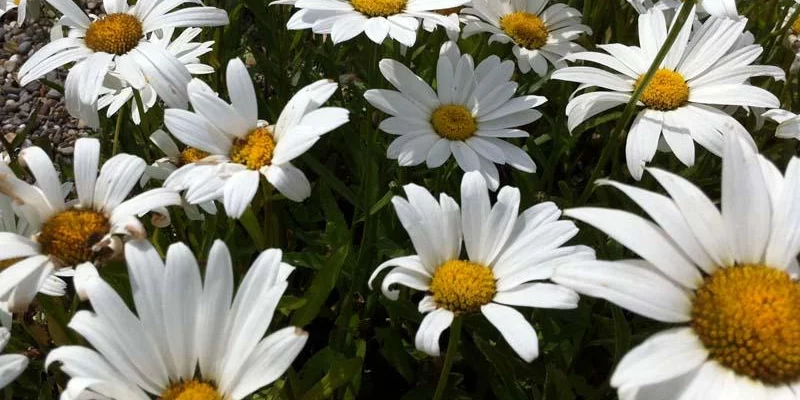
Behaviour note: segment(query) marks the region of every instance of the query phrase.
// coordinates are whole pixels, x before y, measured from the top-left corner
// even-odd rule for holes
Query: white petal
[[[611,237],[652,263],[662,272],[675,281],[688,288],[697,288],[702,282],[703,278],[694,266],[663,230],[645,219],[625,211],[609,209],[587,207],[575,209],[566,210],[564,214],[587,223],[603,231]]]
[[[227,180],[223,189],[223,201],[226,213],[233,218],[239,218],[252,201],[259,187],[259,179],[261,174],[257,171],[251,170],[245,170],[236,173]]]
[[[247,122],[254,123],[258,121],[258,108],[256,94],[249,74],[243,62],[239,58],[235,58],[229,61],[226,71],[226,79],[229,95],[232,103],[237,112],[242,115]]]
[[[671,379],[698,367],[708,358],[709,354],[691,327],[684,327],[669,330],[659,333],[649,338],[643,343],[631,350],[622,358],[611,379],[611,383],[613,387],[630,386],[643,386]]]
[[[664,322],[685,322],[690,321],[691,301],[687,292],[657,273],[635,265],[622,262],[594,261],[585,261],[557,267],[552,279],[555,283],[571,288],[581,294],[602,298],[638,314]]]
[[[454,314],[450,311],[445,309],[437,309],[426,315],[423,320],[418,329],[415,340],[415,344],[417,349],[426,353],[432,356],[440,356],[440,351],[439,340],[442,332],[450,326],[454,318]]]
[[[500,332],[503,337],[519,356],[528,363],[537,358],[539,354],[538,339],[536,332],[530,324],[521,313],[510,307],[492,303],[481,306],[481,312]]]

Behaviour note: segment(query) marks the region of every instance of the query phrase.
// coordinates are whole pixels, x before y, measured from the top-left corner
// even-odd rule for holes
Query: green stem
[[[587,201],[593,187],[592,183],[597,179],[613,153],[615,153],[618,146],[625,138],[626,134],[625,128],[627,127],[636,109],[638,101],[647,87],[671,48],[680,32],[687,21],[690,13],[695,4],[695,0],[685,0],[681,7],[676,22],[671,28],[662,46],[645,74],[639,83],[635,88],[630,99],[624,108],[622,116],[618,121],[613,132],[608,138],[600,157],[580,198],[580,203],[583,204]]]
[[[434,400],[441,400],[443,397],[446,389],[450,371],[456,355],[460,339],[461,330],[463,319],[461,316],[456,316],[453,321],[450,328],[450,334],[448,346],[446,351],[444,363],[433,399]]]
[[[127,111],[127,107],[122,107],[117,113],[117,117],[114,134],[113,140],[112,155],[117,155],[119,148],[119,133],[121,129],[122,124],[123,116]]]

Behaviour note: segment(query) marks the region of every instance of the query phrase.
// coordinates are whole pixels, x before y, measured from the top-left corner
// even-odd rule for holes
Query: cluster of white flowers
[[[481,313],[527,363],[539,357],[539,334],[517,307],[568,309],[578,307],[579,294],[602,298],[643,316],[675,326],[644,341],[621,360],[610,382],[622,399],[800,399],[800,270],[796,257],[800,250],[800,161],[793,157],[784,175],[759,152],[750,132],[731,115],[740,107],[779,122],[776,137],[800,139],[800,116],[782,109],[778,97],[749,81],[756,76],[784,80],[781,67],[754,64],[762,52],[732,0],[631,2],[638,12],[638,44],[603,43],[588,52],[575,41],[592,32],[576,8],[541,0],[278,0],[271,4],[296,7],[286,29],[309,29],[339,44],[364,33],[378,47],[387,39],[414,47],[419,29],[445,28],[450,40],[441,44],[433,82],[427,82],[411,67],[389,57],[378,62],[381,75],[397,90],[370,88],[362,96],[386,116],[377,128],[395,137],[385,155],[405,167],[440,168],[452,155],[463,172],[460,203],[442,192],[437,198],[424,187],[409,183],[391,203],[417,254],[391,259],[378,266],[370,278],[390,300],[399,298],[398,284],[425,293],[418,305],[423,318],[414,341],[419,350],[438,357],[440,334],[465,314]],[[222,241],[213,242],[202,277],[196,256],[183,242],[171,245],[163,259],[152,245],[140,217],[152,212],[154,226],[170,224],[168,206],[182,206],[190,219],[216,213],[220,203],[229,217],[241,219],[265,182],[290,201],[301,202],[312,195],[312,182],[292,163],[324,135],[348,123],[350,110],[325,106],[339,87],[325,78],[297,90],[273,123],[260,119],[256,91],[244,61],[230,59],[224,72],[229,102],[197,76],[215,72],[199,58],[213,49],[214,42],[194,42],[203,28],[228,24],[226,11],[191,0],[103,0],[104,15],[88,15],[71,0],[45,0],[62,14],[51,42],[32,55],[17,74],[22,86],[59,67],[70,64],[64,90],[69,113],[98,128],[101,108],[108,117],[127,111],[135,124],[161,100],[165,105],[163,126],[150,137],[166,157],[150,165],[140,157],[118,153],[100,165],[102,144],[96,139],[77,139],[73,158],[74,180],[65,184],[44,149],[31,145],[17,156],[36,182],[20,179],[4,157],[0,167],[0,349],[9,339],[13,313],[27,310],[36,295],[64,296],[69,282],[94,311],[78,311],[68,324],[92,346],[59,346],[46,357],[72,377],[61,398],[168,399],[240,399],[275,381],[288,369],[306,343],[307,332],[292,326],[265,335],[293,270],[277,248],[260,253],[235,291],[231,256]],[[534,174],[537,167],[527,150],[512,141],[531,136],[526,126],[539,119],[546,97],[520,93],[515,73],[581,84],[564,107],[570,132],[601,113],[632,103],[638,111],[624,139],[628,172],[638,182],[647,170],[669,196],[607,179],[596,182],[620,190],[649,216],[650,220],[626,211],[588,207],[561,210],[550,201],[520,211],[521,190],[502,185],[498,164]],[[691,182],[673,173],[647,166],[658,150],[671,153],[685,166],[695,165],[695,143],[722,158],[721,210]],[[604,262],[586,245],[566,245],[579,233],[575,222],[561,219],[563,215],[597,228],[642,258]],[[125,260],[133,293],[134,313],[95,268],[112,260]],[[493,55],[477,62],[459,48],[458,39],[474,36],[507,45],[509,60]],[[29,364],[23,355],[0,355],[0,387],[12,382]],[[3,12],[16,7],[20,24],[30,13],[32,0],[2,0]],[[131,193],[153,179],[164,187]],[[795,41],[797,22],[786,20]]]

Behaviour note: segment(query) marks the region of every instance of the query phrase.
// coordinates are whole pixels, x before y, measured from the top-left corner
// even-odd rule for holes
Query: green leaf
[[[330,364],[330,371],[325,375],[309,390],[301,397],[301,400],[324,400],[332,397],[337,389],[346,385],[357,377],[361,369],[363,360],[360,358],[352,358]]]
[[[350,249],[349,244],[339,248],[327,258],[325,265],[314,278],[304,298],[306,301],[306,305],[297,311],[293,316],[291,321],[292,325],[299,326],[304,326],[309,323],[318,315],[321,308],[334,288],[340,273],[343,264],[349,253]]]

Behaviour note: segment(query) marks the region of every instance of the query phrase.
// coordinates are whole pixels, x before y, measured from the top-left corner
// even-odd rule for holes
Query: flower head
[[[620,190],[643,209],[653,222],[626,211],[598,208],[581,208],[564,211],[566,215],[593,225],[644,259],[617,261],[589,261],[557,268],[552,280],[587,295],[600,297],[641,315],[678,326],[655,335],[628,353],[619,364],[611,380],[621,397],[636,400],[653,398],[654,392],[669,398],[692,400],[732,398],[742,393],[748,398],[795,398],[800,378],[800,323],[796,317],[800,310],[800,285],[796,258],[800,249],[800,214],[796,200],[800,179],[800,159],[794,158],[790,163],[785,176],[741,138],[726,138],[723,161],[721,210],[695,186],[680,176],[654,168],[647,169],[667,192],[670,197],[612,181],[601,181]]]
[[[577,234],[578,230],[572,222],[559,220],[560,210],[552,203],[541,203],[519,214],[520,192],[514,187],[503,187],[498,194],[496,204],[491,206],[485,181],[476,171],[464,175],[461,186],[461,207],[449,196],[441,194],[438,201],[424,188],[411,184],[404,187],[408,200],[398,197],[392,199],[396,211],[418,254],[389,260],[379,266],[370,279],[370,286],[381,271],[392,268],[383,279],[382,290],[387,297],[396,301],[399,293],[392,288],[396,283],[428,293],[419,303],[419,311],[426,314],[415,339],[417,348],[431,355],[439,355],[439,337],[457,315],[480,312],[498,329],[503,337],[522,358],[530,363],[539,353],[537,334],[523,315],[510,306],[569,309],[577,306],[577,294],[569,289],[547,282],[557,265],[595,258],[594,251],[583,246],[561,246]],[[466,249],[466,257],[462,256],[462,239]]]
[[[350,40],[363,32],[375,43],[381,44],[387,36],[406,46],[413,46],[416,40],[416,36],[421,20],[428,30],[437,25],[445,27],[449,31],[457,31],[459,27],[458,19],[437,13],[436,10],[444,10],[462,6],[470,0],[298,0],[278,0],[270,4],[289,4],[299,9],[287,23],[287,28],[295,30],[311,29],[318,34],[329,34],[335,44]]]
[[[176,138],[190,148],[203,152],[204,158],[185,164],[168,177],[165,186],[187,191],[186,200],[193,205],[217,199],[222,199],[228,215],[239,218],[255,195],[261,175],[280,192],[292,201],[302,201],[310,195],[310,184],[302,171],[293,166],[291,161],[305,152],[324,134],[348,122],[348,110],[334,107],[319,107],[337,90],[337,85],[327,80],[320,80],[302,89],[289,101],[274,125],[258,119],[256,94],[244,63],[237,58],[229,62],[227,69],[228,92],[231,98],[230,104],[219,98],[208,85],[196,79],[189,84],[188,93],[194,112],[178,109],[168,109],[165,113],[165,125]]]
[[[463,35],[467,37],[480,33],[490,33],[489,42],[511,43],[521,72],[526,73],[532,70],[540,76],[546,75],[548,70],[548,62],[557,68],[568,66],[563,59],[567,54],[585,50],[573,41],[583,34],[592,32],[589,27],[581,24],[581,13],[576,9],[558,4],[547,7],[548,0],[521,1],[513,0],[473,0],[470,7],[462,12],[467,15]]]
[[[541,113],[533,109],[547,101],[544,97],[531,95],[514,97],[518,84],[510,79],[514,69],[513,62],[490,56],[475,67],[472,57],[467,54],[462,55],[455,42],[446,42],[441,48],[437,69],[437,86],[436,91],[405,66],[394,60],[385,59],[380,62],[380,69],[383,75],[398,90],[371,89],[365,92],[365,98],[374,106],[391,116],[380,123],[380,130],[400,136],[389,145],[387,156],[398,161],[401,166],[414,166],[425,162],[429,168],[437,168],[446,162],[452,154],[463,171],[480,171],[493,191],[499,186],[499,175],[495,164],[507,164],[525,172],[534,172],[536,167],[529,154],[502,138],[529,137],[528,133],[518,128],[539,119]]]
[[[778,98],[764,89],[751,85],[748,80],[756,76],[771,76],[777,79],[784,79],[784,72],[776,66],[750,65],[763,50],[757,43],[741,45],[746,19],[736,20],[712,17],[702,24],[694,25],[694,9],[676,39],[676,41],[641,95],[638,104],[641,108],[629,130],[626,145],[626,157],[629,171],[636,180],[640,179],[646,163],[652,160],[662,138],[666,145],[684,165],[693,166],[695,158],[694,141],[715,154],[722,155],[723,136],[737,135],[753,142],[749,134],[738,121],[718,107],[725,106],[760,107],[776,108],[779,104]],[[642,84],[644,76],[667,36],[667,23],[661,10],[654,8],[639,16],[640,47],[611,44],[598,46],[608,53],[590,52],[573,53],[566,58],[573,61],[582,60],[603,65],[611,70],[580,66],[564,68],[553,73],[552,78],[581,83],[580,90],[593,87],[608,89],[578,95],[567,104],[568,126],[571,131],[588,119],[630,100],[632,92]]]
[[[152,32],[147,36],[147,40],[164,48],[186,67],[190,74],[194,75],[214,73],[214,69],[210,66],[200,62],[199,57],[211,51],[214,41],[198,42],[192,41],[203,31],[199,28],[186,28],[174,39],[174,27]],[[141,117],[138,105],[134,100],[134,89],[141,94],[142,108],[146,112],[154,106],[158,98],[158,94],[151,83],[145,82],[143,87],[135,89],[126,81],[125,77],[111,70],[104,81],[98,101],[98,109],[107,108],[105,116],[110,117],[115,114],[126,104],[130,104],[131,120],[136,124],[141,124]]]
[[[126,244],[125,252],[136,312],[132,312],[110,285],[97,276],[84,277],[83,286],[94,311],[78,311],[68,325],[83,336],[93,348],[78,346],[59,347],[49,354],[46,363],[60,362],[62,370],[71,377],[66,392],[74,399],[83,394],[113,399],[149,399],[148,394],[160,399],[238,400],[275,381],[286,371],[306,343],[307,333],[294,326],[280,329],[264,337],[293,268],[282,261],[280,250],[272,249],[262,252],[250,267],[234,296],[234,277],[228,248],[218,239],[210,250],[203,280],[196,260],[190,249],[181,243],[170,246],[164,262],[149,241],[132,241]]]
[[[0,191],[13,201],[15,210],[26,223],[25,229],[17,232],[0,232],[0,262],[12,260],[11,264],[0,273],[0,301],[8,302],[10,310],[25,309],[38,291],[53,295],[63,295],[65,283],[53,275],[63,273],[80,264],[100,265],[121,252],[121,236],[143,237],[147,234],[137,216],[152,210],[180,203],[180,196],[174,191],[166,188],[150,190],[126,200],[144,171],[145,162],[138,157],[122,154],[113,157],[104,163],[98,177],[99,143],[96,139],[79,139],[75,145],[74,171],[77,200],[66,202],[56,170],[46,153],[40,147],[30,147],[20,151],[20,157],[36,179],[36,184],[32,185],[18,178],[6,164],[0,164]]]
[[[110,75],[136,90],[143,90],[148,86],[171,107],[187,107],[186,84],[192,79],[189,70],[177,57],[164,46],[154,41],[151,33],[157,30],[195,26],[214,26],[228,24],[228,17],[224,10],[203,6],[178,8],[187,3],[196,3],[189,0],[142,0],[131,6],[124,0],[104,0],[103,4],[106,14],[91,19],[71,0],[46,0],[63,15],[60,24],[70,28],[67,36],[54,40],[32,55],[19,70],[18,78],[22,87],[60,66],[74,62],[65,81],[65,93],[67,110],[74,116],[85,120],[89,125],[97,127],[99,123],[97,113],[99,97],[103,91],[103,81]]]

